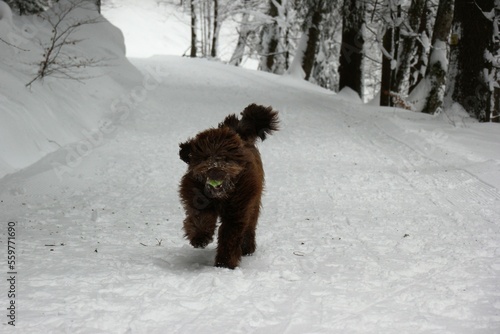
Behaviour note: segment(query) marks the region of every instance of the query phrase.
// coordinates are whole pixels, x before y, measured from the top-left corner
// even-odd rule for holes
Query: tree
[[[339,57],[340,52],[339,43],[339,33],[342,29],[342,7],[340,2],[333,2],[328,1],[329,8],[326,9],[323,16],[315,61],[311,76],[310,81],[324,88],[336,91],[338,90],[338,83]]]
[[[488,54],[487,60],[491,63],[491,67],[492,69],[489,75],[490,83],[490,87],[493,91],[492,104],[490,110],[490,121],[500,123],[500,1],[496,1],[494,10],[492,13],[494,14],[493,23],[493,34],[490,45],[490,51]]]
[[[238,5],[239,1],[233,2],[228,0],[224,1],[216,0],[191,0],[190,4],[191,24],[191,57],[196,57],[199,53],[203,57],[211,57],[216,58],[218,54],[218,45],[220,29],[225,19],[232,14],[233,7]]]
[[[395,61],[394,38],[395,40],[396,22],[394,16],[397,11],[396,4],[393,0],[387,0],[385,6],[383,15],[385,26],[385,31],[382,42],[382,63],[380,97],[380,106],[392,106],[391,91],[392,86],[391,82],[393,75],[393,65]]]
[[[249,0],[243,0],[242,17],[239,31],[237,44],[234,52],[231,58],[230,63],[231,65],[238,66],[240,65],[243,59],[244,53],[245,48],[247,44],[247,40],[252,31],[250,27],[250,12],[248,8]]]
[[[401,30],[401,44],[400,51],[398,54],[398,63],[394,79],[391,90],[401,94],[405,80],[408,76],[410,66],[410,62],[414,53],[415,47],[417,44],[417,38],[420,36],[419,29],[423,15],[427,0],[412,0],[408,13],[407,19],[403,22],[403,26]]]
[[[267,24],[263,27],[261,41],[261,58],[260,62],[259,67],[262,71],[270,72],[274,72],[275,54],[278,48],[279,38],[279,28],[277,19],[279,15],[278,6],[281,6],[281,0],[269,0],[269,7],[268,14],[269,20]]]
[[[445,83],[448,65],[447,60],[447,47],[453,16],[454,0],[440,0],[439,3],[432,38],[432,49],[430,54],[428,71],[425,78],[430,89],[422,112],[432,114],[438,111],[441,107],[443,102]]]
[[[364,41],[363,32],[363,26],[365,23],[365,0],[344,0],[343,13],[342,40],[341,44],[339,72],[339,90],[348,87],[357,92],[361,98],[363,95],[363,73],[362,69]]]
[[[332,1],[320,0],[316,0],[311,3],[308,15],[307,15],[304,26],[307,30],[307,43],[306,47],[302,61],[302,67],[304,71],[305,75],[305,80],[309,80],[312,70],[316,56],[317,48],[320,35],[320,26],[322,22],[324,13],[328,8],[328,3],[332,5]]]
[[[319,40],[320,38],[321,26],[325,13],[331,9],[333,2],[324,0],[305,0],[297,5],[306,9],[305,16],[303,20],[301,32],[302,36],[296,51],[292,67],[296,66],[300,66],[305,80],[309,80],[315,63]]]
[[[191,0],[190,4],[191,18],[191,46],[190,57],[194,58],[197,57],[197,26],[196,28],[197,22],[196,12],[195,1],[197,0]]]
[[[493,1],[485,0],[477,0],[473,1],[457,1],[454,12],[453,27],[453,36],[454,42],[451,49],[451,59],[449,80],[450,84],[447,90],[447,96],[451,96],[451,100],[458,103],[472,116],[481,121],[490,121],[491,117],[490,109],[495,105],[491,103],[492,92],[496,82],[498,86],[493,65],[494,61],[488,61],[485,56],[497,53],[489,51],[493,40],[499,36],[493,36]]]
[[[219,27],[220,29],[219,22],[218,1],[219,0],[213,0],[214,2],[214,7],[213,14],[214,12],[213,27],[212,43],[211,48],[211,57],[215,58],[217,55],[218,38],[219,34]]]
[[[422,11],[418,31],[418,42],[416,45],[416,50],[410,62],[412,68],[410,75],[408,94],[409,92],[410,95],[413,90],[425,76],[427,65],[428,56],[430,47],[428,41],[429,41],[430,31],[428,27],[429,17],[429,0],[424,0],[424,7]]]

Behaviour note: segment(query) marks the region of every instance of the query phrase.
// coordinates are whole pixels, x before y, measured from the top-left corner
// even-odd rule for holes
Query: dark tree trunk
[[[310,25],[307,33],[308,35],[308,40],[306,50],[305,49],[302,65],[305,75],[305,80],[309,80],[315,60],[320,31],[320,26],[323,16],[322,9],[323,5],[321,1],[315,8],[311,18],[311,25]]]
[[[191,48],[190,57],[194,57],[193,58],[197,57],[197,39],[196,26],[197,22],[196,15],[196,10],[194,2],[196,0],[191,0],[191,5],[190,3],[191,11]]]
[[[491,76],[495,83],[493,90],[493,94],[490,121],[493,122],[500,123],[500,36],[498,35],[491,38],[491,45],[490,49],[492,57],[491,62],[492,68],[492,72]],[[500,32],[500,2],[496,2],[494,12],[495,13],[493,23],[493,31]]]
[[[425,105],[422,112],[426,113],[433,114],[441,108],[443,102],[444,92],[444,86],[446,79],[447,68],[446,59],[447,46],[453,17],[453,8],[454,0],[440,0],[433,32],[432,43],[432,49],[430,53],[428,71],[425,79],[430,83],[430,91],[427,97]]]
[[[343,14],[342,40],[339,65],[339,90],[348,87],[356,91],[362,99],[363,94],[363,74],[362,67],[364,40],[362,31],[365,20],[365,4],[364,0],[344,0]]]
[[[218,28],[219,30],[218,23],[218,0],[214,0],[214,13],[213,32],[212,40],[211,57],[215,58],[217,55],[218,33]]]
[[[95,3],[99,14],[101,14],[101,0],[95,0]]]
[[[397,9],[395,21],[397,23],[394,25],[393,32],[393,48],[392,52],[393,58],[396,62],[394,68],[391,64],[391,87],[390,85],[391,97],[393,93],[398,94],[399,90],[395,87],[397,74],[399,70],[400,62],[399,64],[400,56],[400,44],[401,26],[400,28],[402,17],[402,10],[401,5],[397,5]],[[394,105],[393,101],[391,101],[391,105]]]
[[[493,1],[489,0],[477,0],[473,1],[457,1],[454,12],[455,16],[453,22],[454,38],[458,39],[456,45],[452,49],[452,59],[457,62],[450,65],[456,70],[450,74],[450,79],[453,83],[452,91],[446,92],[451,95],[452,100],[459,103],[470,115],[481,121],[490,121],[490,110],[491,106],[490,101],[492,93],[489,86],[484,77],[485,70],[489,73],[491,70],[491,63],[487,62],[485,58],[485,53],[490,45],[490,41],[493,35],[493,23],[485,17],[484,13],[489,12],[493,9]]]
[[[267,72],[273,72],[273,69],[275,61],[275,54],[277,50],[279,39],[278,40],[279,29],[277,19],[279,13],[275,1],[279,4],[281,4],[281,0],[269,0],[269,6],[270,6],[268,15],[273,18],[273,22],[265,26],[263,30],[262,39],[262,53],[260,65],[260,69]]]
[[[391,67],[393,47],[393,27],[388,27],[385,33],[383,38],[383,42],[382,69],[381,81],[380,102],[380,106],[392,106],[391,91],[391,85],[392,71]]]

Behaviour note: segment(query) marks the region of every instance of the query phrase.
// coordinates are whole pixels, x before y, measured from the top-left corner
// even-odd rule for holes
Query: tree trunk
[[[498,34],[491,39],[491,49],[490,47],[491,54],[492,72],[490,76],[493,81],[492,85],[493,87],[493,91],[492,106],[490,115],[490,121],[493,122],[500,123],[500,35]],[[500,3],[498,0],[495,4],[493,25],[492,27],[494,32],[500,32]]]
[[[426,75],[426,79],[430,87],[430,91],[428,94],[425,105],[422,112],[430,114],[433,114],[441,108],[444,96],[444,86],[446,79],[446,75],[448,66],[447,61],[447,43],[451,27],[453,16],[453,8],[454,0],[440,0],[436,17],[432,40],[432,50],[430,54],[428,72]]]
[[[391,64],[391,78],[390,80],[391,84],[390,88],[391,94],[398,94],[399,90],[395,88],[397,74],[399,70],[400,66],[400,41],[401,33],[402,13],[402,9],[399,3],[396,8],[396,14],[395,23],[393,27],[393,48],[392,52],[394,64]],[[391,105],[395,105],[394,104],[391,98]]]
[[[348,87],[357,92],[362,99],[363,93],[363,74],[362,67],[364,42],[363,33],[363,26],[365,22],[365,4],[364,0],[345,0],[343,10],[344,13],[343,18],[342,37],[339,67],[339,90]]]
[[[323,4],[321,1],[315,8],[311,18],[311,23],[309,27],[307,32],[308,36],[308,40],[307,45],[302,62],[302,67],[304,71],[305,75],[305,80],[309,80],[315,60],[320,31],[320,26],[323,16],[322,10]]]
[[[211,57],[215,58],[217,55],[217,48],[219,31],[218,12],[218,0],[214,0],[214,13],[213,32],[211,50]]]
[[[491,63],[486,61],[485,56],[493,36],[493,22],[486,18],[485,13],[490,12],[493,8],[493,1],[487,0],[476,0],[474,1],[457,1],[454,12],[455,16],[453,20],[453,36],[456,40],[456,44],[452,48],[452,64],[449,65],[454,69],[450,73],[450,79],[452,86],[447,91],[447,95],[451,96],[451,100],[459,103],[472,116],[481,121],[490,121],[490,109],[492,105],[490,100],[492,95],[489,84],[484,75],[491,72]]]
[[[408,75],[410,65],[410,61],[414,52],[420,22],[425,6],[426,0],[412,0],[408,15],[408,19],[404,27],[406,32],[402,34],[401,43],[401,50],[399,54],[399,64],[394,81],[392,84],[393,91],[400,93],[402,92],[403,86],[405,79]]]
[[[242,15],[242,20],[239,32],[239,36],[235,50],[231,58],[230,63],[231,65],[238,66],[240,65],[243,59],[245,47],[246,47],[247,39],[250,33],[250,31],[248,27],[249,21],[250,16],[247,10],[245,10]],[[247,0],[244,4],[246,9]]]
[[[385,33],[383,38],[382,67],[381,84],[380,97],[380,106],[392,106],[391,91],[391,83],[392,71],[391,66],[393,50],[393,27],[388,27]]]
[[[194,5],[195,0],[191,0],[191,29],[191,48],[190,57],[194,58],[197,57],[197,36],[196,27],[197,21],[196,16],[196,12],[195,3]]]
[[[277,50],[279,39],[279,29],[277,19],[279,12],[275,2],[281,5],[281,0],[269,0],[270,9],[268,15],[272,18],[272,22],[264,26],[262,36],[261,38],[262,42],[262,48],[260,65],[260,69],[267,72],[273,72],[273,68],[275,61],[275,54]]]
[[[428,17],[428,0],[424,0],[424,6],[423,10],[421,14],[420,23],[418,31],[418,37],[420,41],[417,44],[416,53],[410,62],[413,66],[413,71],[410,75],[410,86],[408,91],[409,95],[413,90],[419,83],[424,77],[426,72],[427,66],[427,50],[426,46],[423,42],[429,39],[430,34],[427,27]]]

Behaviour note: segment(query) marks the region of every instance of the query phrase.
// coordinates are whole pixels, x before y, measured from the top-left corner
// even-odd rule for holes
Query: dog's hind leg
[[[190,242],[191,245],[196,248],[203,248],[212,242],[217,220],[217,215],[215,211],[207,210],[202,210],[204,211],[199,211],[195,214],[188,214],[184,221],[184,227],[185,235]]]

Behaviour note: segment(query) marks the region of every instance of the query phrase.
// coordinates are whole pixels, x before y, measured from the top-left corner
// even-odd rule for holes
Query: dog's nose
[[[223,171],[218,168],[213,168],[208,171],[207,176],[207,182],[206,180],[207,185],[214,189],[218,189],[222,187],[223,182],[225,175]]]
[[[210,180],[224,180],[225,176],[225,174],[221,169],[217,168],[213,168],[209,170],[207,174],[207,178]]]

